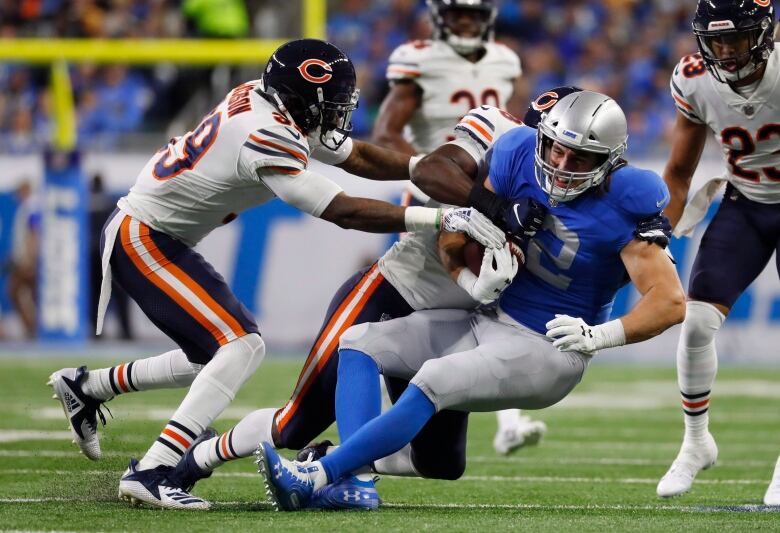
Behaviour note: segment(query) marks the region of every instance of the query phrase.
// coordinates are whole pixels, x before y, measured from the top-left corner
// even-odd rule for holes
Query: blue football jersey
[[[656,173],[626,165],[612,173],[606,186],[593,188],[573,200],[552,205],[535,178],[534,164],[536,129],[520,127],[506,133],[494,145],[490,159],[489,178],[497,194],[512,199],[531,197],[547,205],[548,211],[542,228],[526,246],[526,264],[502,295],[499,304],[501,309],[517,321],[540,333],[546,333],[545,324],[559,313],[581,318],[590,325],[603,323],[608,319],[616,293],[623,283],[626,272],[619,253],[632,239],[638,221],[658,213],[668,204],[669,196],[665,183]]]

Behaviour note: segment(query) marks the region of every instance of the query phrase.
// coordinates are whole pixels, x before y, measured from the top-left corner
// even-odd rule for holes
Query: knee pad
[[[368,330],[370,326],[370,323],[361,323],[363,324],[354,325],[348,328],[341,336],[339,340],[339,349],[351,349],[360,351],[364,351],[365,347],[361,345],[360,340]]]
[[[713,342],[715,335],[725,320],[725,316],[713,305],[709,303],[698,301],[689,301],[686,305],[686,316],[682,328],[681,339],[685,346],[692,348],[698,348],[707,346]]]
[[[231,341],[220,348],[209,363],[204,367],[200,374],[221,385],[224,391],[230,395],[231,399],[244,383],[258,368],[265,356],[265,345],[260,335],[253,333]]]

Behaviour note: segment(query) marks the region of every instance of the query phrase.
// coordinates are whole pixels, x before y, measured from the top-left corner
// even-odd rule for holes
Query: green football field
[[[780,449],[780,370],[724,368],[720,371],[712,402],[711,428],[721,450],[718,466],[701,474],[691,493],[677,499],[661,500],[655,496],[655,485],[677,452],[683,430],[674,370],[593,365],[577,390],[559,406],[534,414],[548,423],[549,433],[539,446],[523,449],[508,458],[496,456],[491,443],[496,423],[492,414],[472,414],[469,434],[468,467],[463,479],[453,482],[384,477],[377,486],[385,504],[377,513],[304,512],[274,513],[265,502],[261,482],[250,459],[230,463],[195,488],[194,493],[216,503],[210,512],[197,513],[131,508],[116,499],[117,482],[129,458],[143,453],[174,409],[184,391],[159,391],[123,396],[109,403],[114,417],[102,432],[103,461],[91,462],[79,455],[70,441],[60,407],[44,384],[49,373],[75,360],[0,359],[0,400],[5,416],[0,418],[0,530],[117,531],[239,531],[262,530],[359,531],[369,529],[396,530],[501,531],[511,529],[542,531],[671,531],[780,530],[780,515],[760,505]],[[288,397],[300,362],[270,358],[215,425],[219,431],[228,429],[245,413],[257,407],[278,406]]]

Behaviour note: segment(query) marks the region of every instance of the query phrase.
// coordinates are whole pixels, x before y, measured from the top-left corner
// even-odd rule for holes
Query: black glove
[[[509,236],[519,244],[527,238],[532,237],[542,226],[547,210],[543,204],[530,198],[524,198],[516,202],[509,201],[484,188],[481,184],[477,184],[471,190],[469,196],[469,206],[475,208],[499,227],[507,232]]]
[[[659,213],[658,215],[642,220],[638,223],[633,235],[640,240],[656,244],[664,249],[668,246],[672,235],[672,227],[667,217]]]

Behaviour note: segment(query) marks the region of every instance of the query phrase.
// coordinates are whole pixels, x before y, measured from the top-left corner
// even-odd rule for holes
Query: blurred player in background
[[[412,155],[429,153],[452,138],[452,128],[471,109],[484,105],[506,109],[521,73],[520,59],[506,46],[492,41],[497,9],[495,0],[428,0],[427,4],[434,33],[433,39],[408,43],[399,47],[391,54],[387,71],[390,90],[383,102],[374,127],[373,140],[379,145]],[[521,415],[519,409],[498,412],[498,428],[493,445],[498,454],[507,454],[524,445],[536,443],[546,431],[545,423]],[[411,183],[404,194],[403,205],[424,205],[430,198]],[[490,127],[473,115],[466,121],[477,136]],[[428,301],[414,309],[443,307],[435,301]],[[392,250],[380,266],[386,270],[394,259]],[[404,243],[408,248],[420,243]]]
[[[657,486],[658,495],[666,498],[690,491],[696,473],[715,464],[719,451],[708,429],[708,412],[711,389],[717,372],[715,336],[738,297],[762,271],[775,251],[780,272],[780,79],[780,56],[774,51],[774,8],[769,0],[700,0],[692,23],[700,53],[684,57],[676,68],[671,81],[671,91],[678,110],[672,151],[663,175],[671,193],[671,201],[666,211],[677,235],[688,235],[703,216],[723,181],[728,182],[719,210],[703,235],[690,277],[687,310],[677,350],[677,367],[685,424],[684,438],[679,454]],[[710,181],[686,204],[689,188],[709,131],[715,133],[727,160],[724,177]],[[779,458],[773,478],[764,498],[766,505],[780,505],[780,462]]]
[[[98,322],[99,331],[113,278],[136,302],[150,319],[181,348],[156,357],[89,372],[84,367],[63,369],[53,374],[50,382],[63,406],[77,444],[91,460],[101,456],[95,421],[102,402],[124,392],[191,385],[181,405],[141,461],[133,459],[120,481],[119,497],[167,508],[206,509],[209,505],[176,489],[167,477],[193,442],[225,408],[264,358],[265,347],[255,322],[224,281],[192,247],[214,229],[235,219],[238,213],[277,197],[300,210],[346,228],[377,232],[393,232],[426,229],[464,230],[490,248],[504,246],[504,233],[472,209],[404,208],[376,200],[348,197],[335,183],[307,168],[312,149],[338,151],[346,143],[351,127],[350,117],[358,102],[354,68],[350,60],[333,45],[309,38],[285,44],[274,53],[261,78],[236,87],[191,133],[173,139],[148,162],[128,195],[122,198],[104,230],[103,267],[104,277]],[[395,179],[399,176],[360,158],[365,151],[378,153],[408,169],[408,157],[356,143],[343,167],[354,173],[378,179]]]
[[[348,386],[337,388],[337,416],[342,445],[317,461],[292,462],[281,458],[269,442],[258,450],[260,467],[272,500],[287,511],[305,508],[313,501],[340,499],[347,486],[351,507],[379,505],[375,488],[350,481],[352,473],[406,446],[433,417],[447,409],[462,413],[518,407],[540,409],[557,403],[577,385],[597,350],[648,340],[684,318],[684,294],[674,267],[662,249],[636,236],[638,222],[659,213],[669,200],[666,187],[658,174],[627,165],[621,157],[626,147],[627,127],[625,116],[616,102],[602,94],[582,90],[562,98],[535,129],[516,127],[501,137],[491,150],[485,188],[517,203],[527,197],[550,205],[541,229],[525,245],[526,266],[515,276],[518,267],[505,252],[487,249],[478,278],[467,269],[463,255],[464,239],[441,232],[439,242],[442,258],[454,279],[473,279],[485,299],[494,299],[504,287],[497,309],[418,311],[404,318],[352,327],[341,336],[339,378],[349,376]],[[608,321],[614,298],[627,272],[643,297],[624,317]],[[378,377],[380,373],[412,381],[392,408],[380,416]],[[446,435],[440,435],[440,450],[452,445]]]

